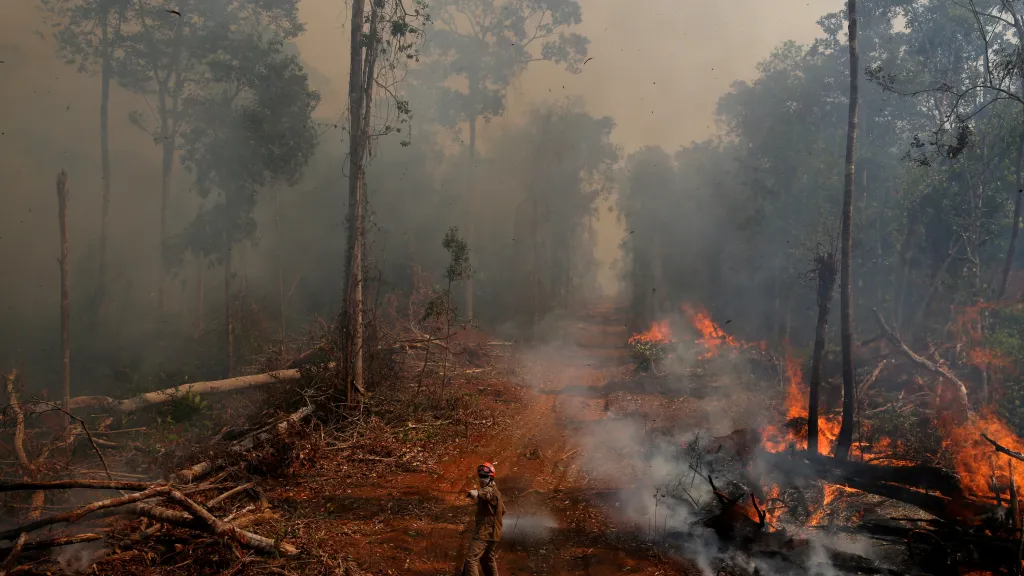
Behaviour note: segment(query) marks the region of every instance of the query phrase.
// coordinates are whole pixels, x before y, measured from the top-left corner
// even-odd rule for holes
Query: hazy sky
[[[615,139],[629,150],[645,144],[659,144],[671,149],[709,135],[714,129],[712,116],[716,100],[734,80],[752,78],[757,62],[765,58],[773,47],[785,40],[810,41],[818,32],[816,22],[824,13],[844,9],[844,0],[582,0],[584,21],[578,31],[591,38],[589,62],[581,75],[572,76],[552,65],[533,65],[510,96],[510,117],[514,117],[535,99],[568,95],[583,95],[592,113],[612,116],[619,122]],[[305,0],[302,14],[309,31],[298,44],[312,65],[335,80],[337,87],[344,87],[347,70],[346,17],[343,3],[324,0]],[[345,95],[342,91],[325,95],[324,106],[341,109]]]
[[[585,21],[578,31],[590,37],[590,61],[580,76],[569,75],[554,65],[534,65],[512,89],[508,115],[481,130],[481,142],[506,122],[514,122],[534,101],[581,95],[592,113],[613,116],[618,123],[613,139],[628,152],[644,144],[659,144],[670,150],[713,133],[714,103],[734,80],[753,78],[756,63],[765,58],[773,47],[788,39],[807,42],[817,34],[816,21],[822,14],[844,8],[844,0],[582,0]],[[71,173],[73,213],[71,231],[76,254],[94,249],[100,202],[98,135],[99,81],[57,61],[36,0],[0,0],[0,203],[0,261],[20,270],[40,269],[4,292],[7,309],[34,315],[32,302],[51,299],[42,286],[50,286],[56,273],[56,245],[54,177],[60,167]],[[138,192],[159,190],[159,152],[150,136],[127,123],[127,110],[150,111],[153,105],[114,86],[111,105],[111,141],[115,196],[111,209],[113,279],[136,283],[137,298],[151,298],[151,289],[136,281],[145,267],[155,278],[159,268],[151,255],[158,250],[159,240],[152,226],[160,214],[153,195]],[[348,4],[343,0],[303,0],[300,13],[309,30],[298,42],[324,98],[319,115],[338,116],[344,110],[348,55],[346,29]],[[195,215],[195,195],[185,193],[190,183],[179,169],[169,205],[171,222],[182,223]],[[603,234],[599,252],[611,254],[618,242],[616,234]],[[168,8],[174,8],[175,0],[166,0]]]

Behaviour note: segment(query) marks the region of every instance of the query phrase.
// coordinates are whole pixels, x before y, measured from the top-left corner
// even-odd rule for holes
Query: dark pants
[[[482,573],[486,576],[498,576],[497,563],[496,559],[497,545],[497,541],[484,541],[475,538],[471,540],[467,553],[463,571],[463,576],[479,576],[482,568]]]

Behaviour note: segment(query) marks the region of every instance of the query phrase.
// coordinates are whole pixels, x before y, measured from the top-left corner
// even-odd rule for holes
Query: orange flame
[[[733,347],[737,346],[736,340],[727,334],[713,321],[708,313],[703,308],[696,308],[685,304],[681,307],[691,321],[694,327],[699,332],[700,338],[696,341],[705,347],[707,351],[701,358],[709,358],[715,356],[723,345]]]
[[[964,306],[956,309],[950,327],[958,342],[967,347],[966,359],[969,364],[981,369],[1004,368],[1010,366],[1010,361],[998,352],[985,347],[982,328],[983,322],[982,311],[1000,308],[1001,303],[986,303],[982,302],[971,306]]]
[[[993,491],[992,481],[995,480],[1000,493],[1005,496],[1009,494],[1011,466],[1007,458],[999,455],[994,451],[993,446],[982,437],[983,434],[1004,447],[1019,451],[1024,449],[1024,441],[999,417],[990,410],[985,410],[976,414],[970,421],[963,423],[942,422],[943,433],[947,439],[946,447],[953,452],[954,468],[960,477],[965,490],[976,495],[991,495]],[[1024,492],[1024,465],[1013,461],[1012,472],[1013,480],[1019,491]]]
[[[640,343],[667,343],[671,341],[671,331],[667,321],[655,321],[647,331],[636,334],[631,337],[628,342],[631,346]]]

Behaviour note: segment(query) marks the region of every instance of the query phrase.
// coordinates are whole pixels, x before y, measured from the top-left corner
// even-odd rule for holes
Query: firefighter
[[[496,547],[501,538],[505,508],[501,494],[495,482],[495,468],[490,462],[479,465],[477,471],[480,487],[469,491],[467,496],[476,501],[477,507],[474,534],[469,546],[463,571],[463,576],[479,576],[481,567],[485,576],[497,576]]]

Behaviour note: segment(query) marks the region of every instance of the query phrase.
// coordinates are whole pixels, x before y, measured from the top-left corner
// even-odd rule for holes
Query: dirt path
[[[583,464],[585,447],[578,442],[572,431],[586,421],[604,418],[605,399],[597,388],[621,373],[628,360],[623,344],[628,337],[624,311],[613,302],[599,302],[578,317],[561,323],[555,331],[566,336],[560,343],[522,356],[520,371],[529,388],[524,399],[522,413],[515,416],[511,427],[495,431],[479,444],[442,463],[444,481],[434,490],[434,496],[451,506],[465,508],[467,521],[470,509],[463,493],[474,484],[473,471],[482,460],[496,464],[499,483],[510,510],[505,519],[505,542],[502,546],[501,567],[509,574],[663,574],[678,573],[643,547],[609,535],[611,520],[605,517],[598,499],[609,492],[609,487],[590,480]],[[460,553],[449,568],[458,568],[468,535],[464,530],[443,537],[434,530],[431,546],[447,546],[454,536]],[[570,396],[561,393],[570,386],[577,391]]]
[[[625,312],[613,302],[599,302],[551,330],[562,337],[556,344],[518,353],[514,366],[496,367],[509,376],[461,383],[460,394],[475,396],[491,417],[488,424],[468,429],[468,438],[447,446],[445,454],[425,454],[428,465],[409,468],[395,458],[380,458],[373,465],[340,457],[322,458],[316,469],[281,484],[273,499],[285,501],[282,517],[303,518],[289,523],[320,555],[354,563],[372,574],[451,575],[460,573],[474,508],[464,494],[476,484],[475,467],[483,461],[494,462],[508,509],[499,563],[503,575],[538,575],[685,574],[693,571],[662,557],[632,527],[607,515],[616,511],[619,484],[593,475],[588,466],[588,450],[579,433],[586,426],[601,426],[608,410],[608,390],[604,385],[630,369],[624,346],[627,337]]]

